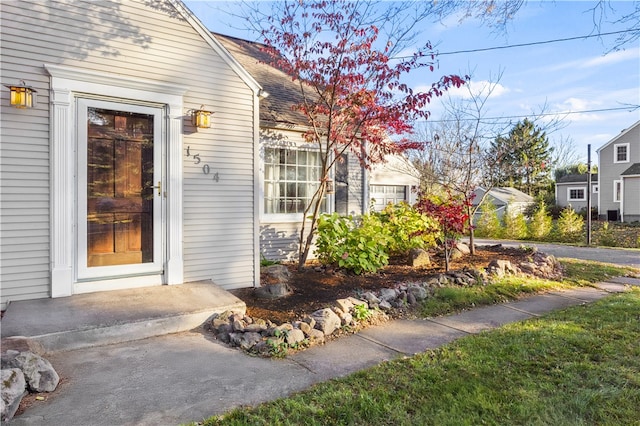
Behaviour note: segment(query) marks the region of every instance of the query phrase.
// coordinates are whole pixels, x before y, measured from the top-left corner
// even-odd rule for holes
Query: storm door
[[[163,262],[162,255],[162,201],[163,197],[162,160],[162,108],[150,107],[87,99],[78,99],[78,106],[78,279],[116,278],[144,274],[161,274]]]

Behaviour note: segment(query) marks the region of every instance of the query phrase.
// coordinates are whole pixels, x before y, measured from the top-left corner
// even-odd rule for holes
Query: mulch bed
[[[278,299],[264,299],[255,297],[255,290],[250,287],[231,291],[247,304],[247,314],[253,318],[261,318],[278,324],[299,319],[310,313],[328,306],[337,299],[355,295],[360,290],[375,290],[392,287],[399,283],[406,282],[422,281],[428,276],[444,272],[444,258],[440,256],[432,256],[432,267],[420,269],[401,264],[400,259],[391,259],[390,264],[377,273],[360,275],[340,271],[328,273],[316,271],[315,264],[310,264],[301,271],[297,271],[297,265],[288,265],[291,272],[290,285],[294,291],[292,295]],[[527,253],[521,249],[498,246],[477,247],[475,256],[468,255],[451,262],[450,270],[459,270],[466,267],[479,269],[486,267],[493,259],[504,259],[516,263],[527,257]]]

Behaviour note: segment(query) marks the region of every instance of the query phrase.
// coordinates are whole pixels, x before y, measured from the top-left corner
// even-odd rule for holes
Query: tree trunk
[[[298,270],[301,271],[306,263],[311,247],[322,202],[326,192],[326,180],[322,180],[320,186],[312,199],[309,206],[305,210],[303,216],[300,233],[299,244]],[[307,215],[311,207],[313,208],[313,212],[310,218],[309,230],[307,235],[305,237],[305,234]]]

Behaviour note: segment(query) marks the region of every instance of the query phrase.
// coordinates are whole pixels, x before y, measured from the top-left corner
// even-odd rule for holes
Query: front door
[[[138,275],[162,275],[162,201],[163,197],[162,158],[162,108],[87,99],[78,99],[78,246],[77,250],[78,270],[78,281],[90,281],[128,277]]]

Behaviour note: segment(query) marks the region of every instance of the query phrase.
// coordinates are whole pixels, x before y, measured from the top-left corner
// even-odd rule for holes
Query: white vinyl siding
[[[2,306],[8,301],[49,296],[49,248],[50,206],[49,141],[49,79],[43,63],[189,87],[184,97],[183,126],[183,145],[199,155],[219,177],[218,183],[209,178],[184,155],[183,203],[184,281],[209,279],[226,288],[255,285],[254,204],[255,185],[254,166],[254,99],[252,89],[167,2],[153,7],[142,1],[101,1],[47,2],[26,0],[18,2],[0,2],[1,22],[0,30],[2,59],[0,64],[3,84],[24,80],[37,90],[37,103],[33,109],[19,110],[7,106],[8,91],[2,90],[1,205]],[[211,129],[197,130],[191,125],[188,111],[204,105],[213,112]],[[11,257],[14,252],[24,256]]]
[[[629,222],[640,221],[640,176],[626,176],[624,179],[623,190],[624,188],[624,216],[623,218],[625,222]]]

